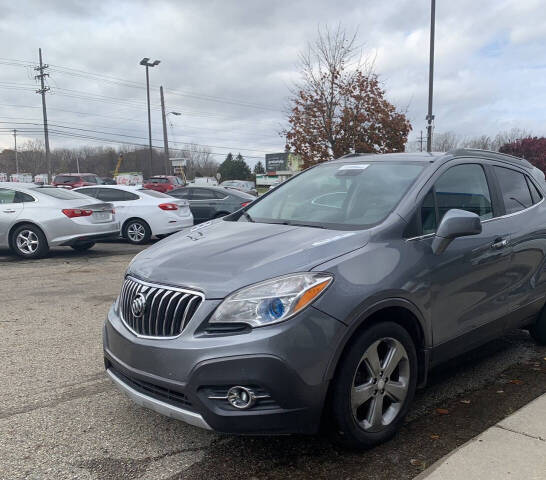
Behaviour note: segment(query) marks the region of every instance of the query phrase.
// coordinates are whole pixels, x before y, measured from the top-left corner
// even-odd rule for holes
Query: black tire
[[[546,305],[537,317],[535,322],[529,329],[530,335],[538,344],[542,345],[546,345]]]
[[[409,333],[401,326],[393,322],[383,322],[374,325],[363,331],[352,342],[342,357],[333,380],[329,405],[330,409],[330,431],[333,441],[348,449],[361,450],[370,448],[389,440],[402,425],[414,396],[417,382],[418,368],[415,345]],[[384,362],[394,346],[405,355],[387,376],[388,370],[382,370],[387,363],[378,366],[380,375],[372,375],[372,368],[367,367],[369,360],[362,357],[367,353],[371,359],[374,351],[379,352],[379,360]],[[355,405],[359,405],[353,413],[352,396],[354,385],[359,386],[364,397],[371,396],[361,405],[355,396]],[[380,405],[379,414],[376,418],[373,414],[375,405]],[[395,402],[390,395],[396,391],[400,401]]]
[[[82,252],[86,251],[92,248],[95,244],[95,242],[87,242],[85,243],[79,243],[71,246],[75,251]]]
[[[139,245],[147,244],[150,241],[152,234],[151,230],[148,224],[143,219],[129,219],[124,225],[123,230],[123,236],[129,243]],[[142,233],[138,234],[136,233],[137,231]]]
[[[34,225],[30,224],[24,224],[19,226],[12,232],[11,239],[11,249],[19,256],[26,259],[36,259],[44,257],[49,251],[49,246],[46,238],[41,229]],[[29,240],[25,243],[25,237]]]

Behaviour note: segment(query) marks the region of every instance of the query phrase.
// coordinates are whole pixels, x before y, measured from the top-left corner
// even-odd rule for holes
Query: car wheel
[[[127,222],[124,227],[123,233],[123,237],[130,243],[139,245],[148,243],[150,240],[152,234],[149,225],[143,220],[139,219],[135,219]]]
[[[532,337],[538,344],[542,345],[546,345],[546,305],[538,316],[534,324],[530,327],[529,331]]]
[[[15,253],[23,258],[32,259],[40,258],[46,255],[49,250],[47,240],[41,229],[33,225],[21,225],[15,229],[12,235],[12,247]]]
[[[354,340],[342,357],[332,387],[330,406],[331,410],[331,431],[334,441],[348,448],[360,450],[373,447],[391,438],[401,426],[415,393],[418,367],[415,346],[409,333],[401,326],[392,322],[377,323],[365,330]]]
[[[86,251],[92,248],[95,244],[95,242],[87,242],[85,243],[80,243],[73,245],[71,245],[72,248],[77,251],[80,252]]]

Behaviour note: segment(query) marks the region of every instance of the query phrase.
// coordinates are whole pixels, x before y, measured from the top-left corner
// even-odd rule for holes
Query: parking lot
[[[133,256],[143,248],[119,242],[99,244],[84,254],[67,249],[53,249],[49,258],[36,261],[22,261],[6,251],[0,251],[1,330],[0,351],[1,370],[0,417],[1,479],[97,479],[310,478],[413,478],[433,462],[513,411],[546,391],[546,348],[537,347],[525,332],[515,332],[433,373],[428,388],[419,392],[406,425],[393,441],[366,453],[351,453],[334,448],[323,436],[239,437],[221,435],[198,429],[137,407],[119,393],[103,371],[101,329],[108,307],[118,293],[125,268]]]

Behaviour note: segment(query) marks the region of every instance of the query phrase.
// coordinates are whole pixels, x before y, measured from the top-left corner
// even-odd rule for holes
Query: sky
[[[145,69],[138,63],[144,56],[162,62],[150,70],[153,144],[162,147],[159,85],[164,86],[167,111],[180,112],[180,116],[168,115],[170,149],[181,148],[188,143],[207,145],[219,161],[229,152],[240,152],[251,165],[268,153],[284,150],[284,140],[279,133],[285,126],[291,86],[299,79],[298,54],[316,37],[318,28],[342,26],[349,32],[357,32],[363,55],[375,59],[375,68],[392,103],[406,111],[413,127],[409,141],[414,142],[426,125],[430,8],[429,0],[338,0],[334,2],[326,0],[123,1],[93,0],[0,0],[0,148],[13,148],[13,137],[8,130],[17,128],[19,146],[29,139],[43,139],[41,102],[34,77],[40,47],[49,70],[47,101],[51,148],[81,145],[147,144],[147,123]],[[435,132],[453,131],[462,136],[489,135],[516,127],[541,135],[546,135],[546,10],[540,0],[438,0],[436,11],[436,50],[434,96]]]

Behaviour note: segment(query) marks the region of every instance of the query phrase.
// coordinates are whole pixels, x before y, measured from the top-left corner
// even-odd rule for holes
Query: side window
[[[468,211],[479,215],[481,219],[490,219],[493,215],[491,197],[486,178],[485,173],[481,165],[477,164],[461,164],[453,167],[446,171],[437,181],[435,185],[436,199],[440,221],[448,210],[453,209],[459,209]]]
[[[494,170],[499,183],[500,188],[505,207],[505,213],[508,214],[517,212],[525,209],[533,205],[532,197],[524,174],[517,171],[502,167],[495,166]]]
[[[15,196],[16,192],[13,190],[0,188],[0,204],[6,204],[15,203]]]
[[[213,193],[216,199],[223,199],[227,198],[228,195],[226,193],[218,191],[214,191]]]
[[[132,193],[127,191],[110,188],[98,188],[98,198],[103,201],[128,201],[135,200],[139,199],[138,195]]]
[[[191,195],[191,189],[187,188],[183,188],[185,189],[178,189],[174,192],[169,193],[171,194],[171,195],[181,199],[190,199]]]
[[[434,199],[434,192],[432,188],[425,197],[421,206],[421,216],[422,234],[424,235],[435,232],[437,227],[436,220],[436,211]]]
[[[34,202],[35,200],[32,196],[27,194],[23,192],[17,191],[15,194],[15,203],[27,203]]]
[[[216,198],[213,191],[201,188],[194,188],[192,194],[192,200],[205,200],[214,199]]]
[[[527,181],[530,189],[533,202],[533,205],[537,203],[543,198],[542,195],[538,189],[532,181],[528,178],[527,177]]]
[[[76,192],[79,193],[95,198],[98,198],[98,193],[97,188],[86,188],[82,189],[77,189]]]

